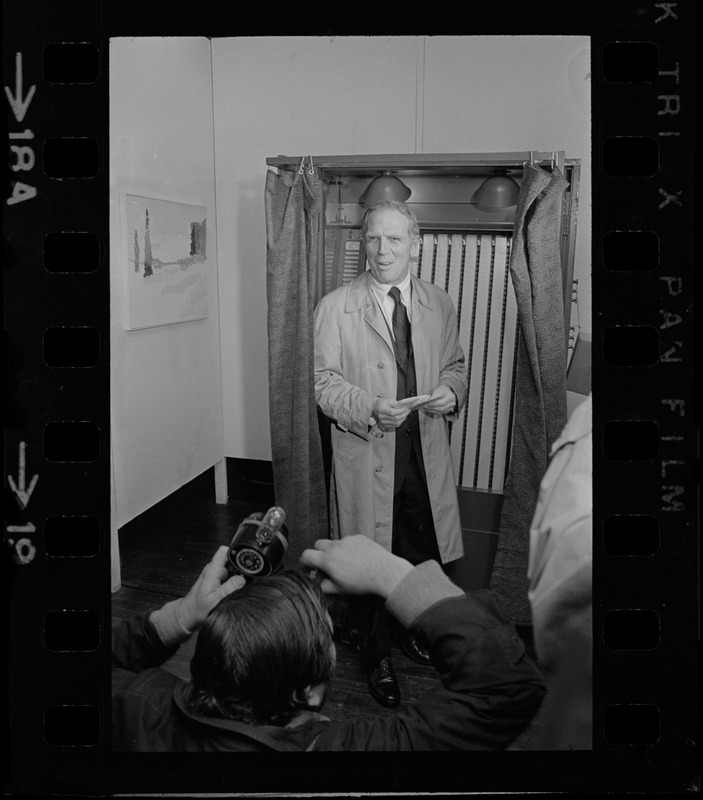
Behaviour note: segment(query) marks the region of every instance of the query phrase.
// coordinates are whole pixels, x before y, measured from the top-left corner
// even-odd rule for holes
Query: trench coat
[[[395,432],[382,433],[370,423],[373,405],[377,397],[395,398],[397,381],[396,363],[391,333],[371,288],[370,273],[365,272],[350,283],[324,296],[315,310],[315,350],[314,365],[316,402],[324,414],[334,420],[331,435],[333,453],[330,492],[330,534],[332,538],[359,533],[366,534],[390,551],[392,547]],[[452,301],[443,289],[412,276],[412,336],[418,395],[429,394],[440,384],[448,385],[458,398],[457,414],[467,399],[467,375],[464,355],[459,343],[456,313]],[[446,563],[461,557],[463,550],[456,485],[449,444],[449,423],[456,415],[442,416],[419,410],[421,443],[429,494],[441,560]]]

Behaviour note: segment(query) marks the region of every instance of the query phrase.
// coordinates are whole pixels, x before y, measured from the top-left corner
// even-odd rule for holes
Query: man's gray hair
[[[370,216],[373,212],[385,209],[391,209],[397,211],[408,219],[408,232],[412,240],[415,239],[420,233],[419,225],[414,212],[405,203],[394,201],[382,200],[367,208],[364,215],[361,228],[362,235],[366,234],[368,226],[368,221]]]

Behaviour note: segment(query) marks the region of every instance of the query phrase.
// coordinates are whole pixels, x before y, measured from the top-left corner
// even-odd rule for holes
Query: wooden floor
[[[155,608],[186,593],[218,546],[229,543],[241,520],[254,511],[265,511],[274,503],[269,464],[228,459],[229,500],[226,506],[214,503],[214,470],[209,470],[124,526],[119,532],[122,586],[112,597],[112,622]],[[379,705],[369,696],[359,655],[353,643],[338,640],[335,678],[323,712],[332,719],[357,715],[367,718],[396,713]],[[441,684],[434,669],[416,664],[394,647],[393,660],[400,685],[403,703],[412,702]],[[163,667],[185,679],[189,678],[189,662],[196,642],[192,636]],[[539,723],[539,714],[510,748],[527,750]],[[530,652],[533,648],[529,630],[520,630]],[[341,621],[341,607],[335,607],[333,614],[334,621]]]

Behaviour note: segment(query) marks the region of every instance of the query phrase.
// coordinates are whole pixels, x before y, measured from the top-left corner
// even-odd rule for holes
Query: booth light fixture
[[[412,192],[400,179],[395,176],[391,170],[384,170],[381,174],[372,179],[362,194],[359,199],[359,204],[364,207],[369,207],[380,201],[391,201],[404,202],[411,196]]]
[[[488,211],[498,210],[508,208],[516,205],[520,188],[518,183],[507,175],[507,169],[495,169],[490,177],[486,178],[473,195],[472,202],[479,207]]]

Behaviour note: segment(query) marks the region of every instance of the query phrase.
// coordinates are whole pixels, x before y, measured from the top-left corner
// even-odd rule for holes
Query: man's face
[[[374,278],[383,284],[398,284],[408,275],[411,252],[416,240],[409,235],[408,229],[410,222],[404,215],[394,209],[384,208],[373,212],[369,217],[365,237],[366,253],[371,272]]]

